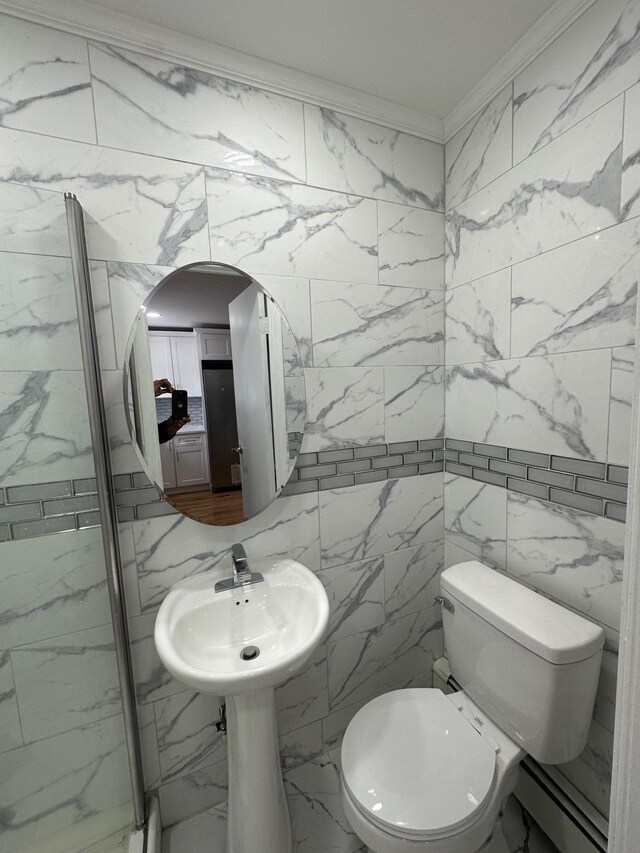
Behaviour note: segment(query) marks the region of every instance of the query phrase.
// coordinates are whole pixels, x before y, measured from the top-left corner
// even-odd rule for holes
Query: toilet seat
[[[476,820],[490,797],[496,772],[496,744],[483,737],[441,691],[430,689],[404,689],[385,694],[371,701],[355,715],[345,733],[342,749],[342,779],[352,801],[366,819],[388,833],[415,841],[439,838],[462,830]]]

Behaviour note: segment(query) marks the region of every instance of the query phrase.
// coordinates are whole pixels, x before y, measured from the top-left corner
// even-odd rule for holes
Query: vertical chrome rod
[[[64,193],[65,201],[84,375],[102,529],[102,535],[118,672],[122,700],[125,735],[128,754],[136,829],[145,826],[145,794],[133,671],[131,659],[121,556],[119,545],[116,508],[110,456],[105,404],[102,388],[100,363],[85,235],[83,210],[74,193]]]

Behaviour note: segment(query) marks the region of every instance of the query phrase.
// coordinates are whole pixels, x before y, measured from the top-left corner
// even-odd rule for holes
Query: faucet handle
[[[231,551],[232,557],[233,562],[248,562],[247,555],[243,546],[240,542],[232,545]]]

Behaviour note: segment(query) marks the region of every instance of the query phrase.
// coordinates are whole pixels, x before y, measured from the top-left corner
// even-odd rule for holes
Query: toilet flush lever
[[[451,601],[446,598],[442,596],[436,596],[434,600],[435,602],[440,604],[446,609],[450,612],[453,613],[455,609],[454,605]]]

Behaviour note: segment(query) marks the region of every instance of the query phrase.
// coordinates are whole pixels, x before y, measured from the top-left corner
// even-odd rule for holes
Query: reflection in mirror
[[[254,279],[234,268],[223,264],[205,263],[177,270],[157,285],[144,302],[131,330],[127,352],[124,388],[126,413],[132,439],[148,476],[181,513],[207,524],[232,525],[251,518],[266,508],[277,496],[289,478],[301,446],[306,406],[304,376],[296,339],[276,302]]]

